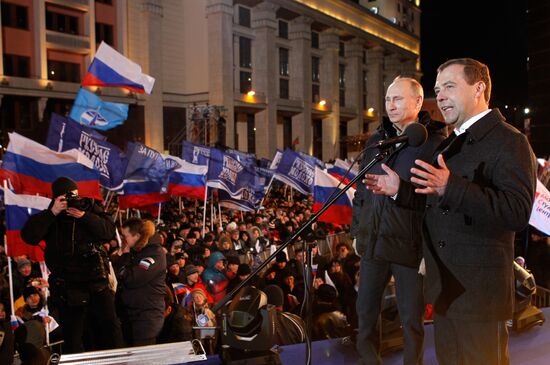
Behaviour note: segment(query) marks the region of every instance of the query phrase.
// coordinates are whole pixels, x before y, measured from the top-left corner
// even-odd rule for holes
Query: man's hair
[[[474,59],[470,58],[461,58],[457,59],[452,59],[445,62],[438,67],[437,72],[440,73],[446,68],[452,65],[461,65],[465,67],[463,71],[465,80],[470,86],[477,82],[480,81],[484,82],[486,86],[484,93],[486,103],[488,104],[491,96],[491,79],[488,66]]]
[[[392,81],[392,85],[393,84],[399,81],[405,81],[409,82],[412,91],[414,96],[421,96],[423,100],[424,98],[424,94],[423,89],[421,85],[416,79],[409,77],[398,76]]]
[[[154,235],[155,231],[155,224],[151,221],[138,218],[130,218],[122,224],[122,228],[128,228],[129,232],[135,235],[139,233],[140,237],[134,248],[137,252],[144,248],[146,246],[150,238]]]

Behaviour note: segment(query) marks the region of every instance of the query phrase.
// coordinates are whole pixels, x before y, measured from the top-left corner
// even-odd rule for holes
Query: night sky
[[[475,1],[457,1],[421,0],[422,15],[421,22],[421,62],[423,74],[422,83],[427,96],[433,96],[433,88],[435,81],[437,67],[449,58],[471,57],[488,64],[492,77],[493,89],[490,107],[499,107],[509,119],[514,106],[521,110],[528,104],[527,87],[527,72],[526,5],[525,0],[512,1],[508,0],[490,1],[479,0]],[[509,105],[508,113],[504,109],[504,105]]]

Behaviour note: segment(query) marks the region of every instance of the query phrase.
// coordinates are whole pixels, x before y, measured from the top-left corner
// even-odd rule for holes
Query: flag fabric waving
[[[51,120],[46,144],[50,149],[60,152],[75,148],[81,152],[93,162],[94,167],[100,174],[100,184],[105,187],[111,190],[116,190],[122,187],[124,175],[128,161],[121,150],[114,145],[105,141],[105,137],[94,130],[85,126],[79,124],[69,119],[53,113]]]
[[[207,176],[207,186],[224,190],[235,199],[242,199],[255,183],[255,172],[253,167],[237,160],[235,156],[228,154],[216,149],[211,150]]]
[[[159,152],[140,143],[129,142],[127,154],[128,158],[128,164],[124,175],[125,180],[139,180],[155,182],[159,184],[161,188],[160,192],[166,193],[170,173],[180,166],[173,156],[164,156]]]
[[[210,155],[211,148],[204,145],[196,144],[187,141],[183,141],[182,146],[182,159],[190,163],[200,165],[207,165]]]
[[[43,210],[48,208],[51,199],[45,197],[29,195],[18,195],[6,188],[4,194],[5,198],[6,230],[6,234],[8,249],[8,254],[12,256],[29,255],[30,259],[36,261],[43,261],[44,257],[42,248],[38,246],[32,246],[25,243],[21,237],[20,232],[26,222],[30,216]]]
[[[139,93],[144,93],[151,94],[155,79],[150,76],[143,73],[140,66],[122,55],[103,41],[97,50],[96,54],[81,84],[84,86],[102,86],[121,87]]]
[[[529,224],[541,231],[549,235],[550,235],[550,192],[544,185],[541,181],[537,179],[537,184],[534,204],[532,210],[531,216],[529,222]]]
[[[75,149],[59,153],[16,133],[9,133],[10,142],[0,167],[0,180],[9,180],[17,194],[38,194],[44,196],[51,197],[51,183],[61,176],[69,177],[76,182],[81,196],[102,200],[99,187],[99,172],[93,168],[93,162],[82,153]]]
[[[162,187],[160,183],[155,181],[137,180],[125,180],[123,186],[123,191],[119,194],[118,199],[120,209],[135,208],[139,208],[166,201],[170,198],[169,194],[161,192]]]
[[[294,188],[304,194],[311,194],[314,181],[316,160],[313,156],[302,155],[287,148],[283,153],[275,173],[273,177],[278,180]],[[276,158],[274,158],[275,163]]]
[[[350,224],[352,217],[352,203],[355,193],[355,189],[350,188],[330,207],[319,217],[319,221],[330,222],[336,224]],[[313,193],[314,202],[313,205],[313,212],[315,213],[319,211],[324,204],[328,201],[330,197],[337,188],[339,181],[335,178],[316,166]]]
[[[200,200],[204,200],[206,187],[206,176],[208,168],[205,166],[196,165],[173,156],[169,157],[174,160],[180,165],[170,173],[168,187],[168,193],[173,196],[182,196],[191,198],[195,198]]]
[[[129,105],[120,103],[106,102],[93,93],[81,88],[77,95],[70,113],[71,118],[81,124],[95,129],[104,130],[108,130],[120,125],[127,119]]]

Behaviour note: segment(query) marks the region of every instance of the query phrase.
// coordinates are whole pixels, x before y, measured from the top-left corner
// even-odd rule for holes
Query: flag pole
[[[220,227],[222,227],[222,219],[221,206],[219,201],[218,199],[218,203],[219,219]]]
[[[159,202],[158,209],[157,225],[161,224],[160,223],[161,217],[161,212],[162,202]]]
[[[271,186],[273,181],[273,176],[272,176],[268,185],[266,192],[263,197],[260,203],[257,211],[256,212],[260,210],[264,201],[267,197],[270,191]]]
[[[204,238],[205,233],[206,217],[207,196],[208,187],[209,186],[205,186],[204,207],[203,205],[203,226],[202,235]]]
[[[8,259],[8,270],[9,284],[10,298],[11,310],[11,314],[12,320],[14,316],[15,317],[14,299],[13,284],[12,261],[11,256],[9,256],[8,247],[7,237],[8,236],[4,235],[5,248],[5,252]]]
[[[42,276],[42,278],[48,282],[49,275],[47,272],[48,270],[45,261],[41,261],[40,264],[40,268]],[[48,287],[46,287],[41,289],[44,293],[45,301],[44,308],[46,316],[50,317],[49,316],[48,300],[47,300],[49,296],[49,292]],[[50,323],[46,323],[46,343],[49,348],[50,344]]]
[[[178,198],[178,204],[179,214],[181,217],[182,211],[182,198],[180,195]]]

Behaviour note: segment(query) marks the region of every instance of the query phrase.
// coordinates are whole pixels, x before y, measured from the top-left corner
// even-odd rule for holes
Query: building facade
[[[2,59],[0,65],[2,144],[6,143],[6,132],[14,130],[44,143],[50,113],[67,113],[99,43],[105,41],[142,66],[143,71],[157,79],[152,95],[140,95],[111,88],[91,88],[105,100],[130,103],[130,114],[125,124],[107,133],[109,140],[121,146],[127,141],[140,141],[154,148],[177,154],[182,138],[208,144],[218,143],[271,159],[276,149],[291,147],[326,160],[355,155],[359,147],[350,141],[374,128],[383,111],[385,89],[397,74],[420,78],[419,55],[419,28],[420,14],[418,1],[400,0],[374,1],[272,0],[2,0]]]

